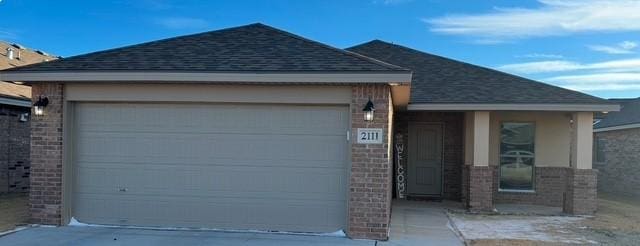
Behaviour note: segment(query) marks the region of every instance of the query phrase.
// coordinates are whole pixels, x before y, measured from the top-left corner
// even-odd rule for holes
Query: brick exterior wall
[[[360,238],[384,240],[388,239],[389,223],[390,223],[392,167],[390,150],[391,142],[390,130],[392,117],[392,110],[389,85],[358,85],[352,87],[352,101],[351,105],[352,125],[352,151],[349,204],[349,217],[347,233],[351,238]],[[357,144],[356,137],[357,128],[381,128],[385,131],[383,144]],[[376,109],[373,122],[365,122],[362,109],[370,98],[374,103]]]
[[[45,108],[45,112],[43,116],[33,116],[31,120],[31,177],[30,206],[31,222],[39,224],[60,225],[61,221],[62,190],[63,126],[63,86],[60,84],[49,83],[45,84],[33,84],[32,89],[33,101],[37,100],[39,95],[48,97],[49,101],[49,105]]]
[[[494,185],[495,166],[478,166],[464,165],[463,169],[464,191],[463,203],[471,212],[484,211],[494,211],[494,203],[493,198],[495,186]]]
[[[589,215],[594,214],[597,209],[597,181],[598,171],[593,169],[575,169],[567,168],[567,184],[563,210],[564,212],[572,214]]]
[[[598,170],[598,190],[605,192],[635,197],[640,197],[640,181],[638,177],[640,174],[640,128],[635,128],[631,129],[619,130],[594,133],[594,143],[601,142],[594,150],[593,168]],[[598,161],[597,154],[597,147],[601,148],[602,157],[603,161]]]
[[[9,105],[0,105],[0,193],[14,193],[29,192],[30,162],[30,120],[28,116],[26,121],[20,121],[21,114],[30,113],[30,108],[20,107]]]
[[[549,206],[562,207],[563,205],[564,194],[566,190],[566,181],[568,168],[560,167],[535,167],[534,193],[518,192],[499,192],[499,173],[497,168],[495,168],[494,177],[494,199],[495,204],[496,203],[531,204]]]
[[[564,212],[572,214],[587,215],[595,213],[597,206],[597,170],[591,169],[578,169],[558,167],[536,167],[535,193],[499,192],[499,177],[497,166],[480,167],[464,165],[462,180],[462,196],[463,204],[471,211],[492,211],[495,203],[504,203],[527,204],[562,207]]]
[[[408,139],[408,128],[409,122],[424,122],[443,123],[444,130],[443,135],[443,198],[446,199],[459,201],[461,199],[462,187],[463,144],[463,125],[464,113],[456,112],[397,112],[394,117],[394,130],[395,134],[402,135],[403,143],[405,151],[405,155],[409,154]],[[404,161],[404,166],[406,167],[407,158],[405,156]]]

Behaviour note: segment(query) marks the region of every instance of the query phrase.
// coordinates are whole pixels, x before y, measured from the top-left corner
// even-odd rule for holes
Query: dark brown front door
[[[419,196],[440,196],[442,192],[442,137],[442,125],[435,123],[417,123],[411,122],[409,125],[409,135],[408,170],[407,172],[408,176],[407,183],[408,195]]]

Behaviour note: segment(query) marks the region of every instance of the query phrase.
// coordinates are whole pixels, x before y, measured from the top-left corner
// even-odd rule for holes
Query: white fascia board
[[[616,104],[408,104],[408,111],[482,111],[558,111],[574,111],[587,112],[618,111],[620,110],[620,106]]]
[[[635,124],[630,124],[615,126],[610,127],[598,128],[594,129],[593,132],[602,132],[618,130],[623,130],[627,129],[640,128],[640,123],[633,123]]]
[[[250,73],[220,73],[198,72],[159,72],[155,71],[141,72],[124,72],[116,71],[94,72],[8,72],[0,72],[0,80],[7,81],[42,82],[75,82],[79,81],[96,82],[210,82],[247,82],[270,83],[397,83],[408,84],[411,80],[412,72],[384,73],[315,73],[311,72],[305,73],[264,73],[260,72]]]
[[[27,107],[27,108],[32,106],[32,102],[28,100],[23,100],[10,98],[0,97],[0,104],[10,105],[23,107]]]

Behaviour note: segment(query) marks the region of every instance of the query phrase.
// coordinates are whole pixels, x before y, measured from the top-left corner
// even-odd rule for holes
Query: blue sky
[[[62,1],[40,0],[0,0],[0,40],[4,40],[65,57],[105,49],[168,37],[260,22],[338,47],[344,48],[374,39],[380,39],[436,54],[517,74],[526,77],[607,98],[618,97],[640,97],[640,4],[639,0],[471,0],[463,1],[441,0],[307,0],[233,1],[175,0],[104,0],[96,1],[76,0]]]

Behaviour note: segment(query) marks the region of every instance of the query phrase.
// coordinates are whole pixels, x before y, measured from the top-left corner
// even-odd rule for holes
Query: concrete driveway
[[[110,246],[133,245],[214,245],[245,246],[249,245],[304,246],[344,245],[361,246],[414,246],[445,245],[464,245],[462,241],[449,226],[449,220],[443,210],[456,205],[444,203],[408,201],[394,201],[391,222],[390,237],[388,241],[354,240],[339,237],[272,234],[261,233],[173,230],[162,230],[98,227],[75,226],[53,227],[33,227],[0,237],[0,246],[9,245],[13,246],[42,245],[52,246],[61,245],[106,245]]]
[[[312,236],[254,233],[217,232],[211,231],[182,231],[114,228],[94,227],[78,227],[67,226],[63,227],[34,227],[0,237],[0,245],[22,246],[41,245],[53,246],[60,245],[104,245],[113,246],[136,245],[152,245],[156,246],[169,245],[220,245],[239,246],[264,245],[287,246],[324,246],[334,245],[373,246],[377,242],[369,240],[352,240],[347,238],[320,236]]]

